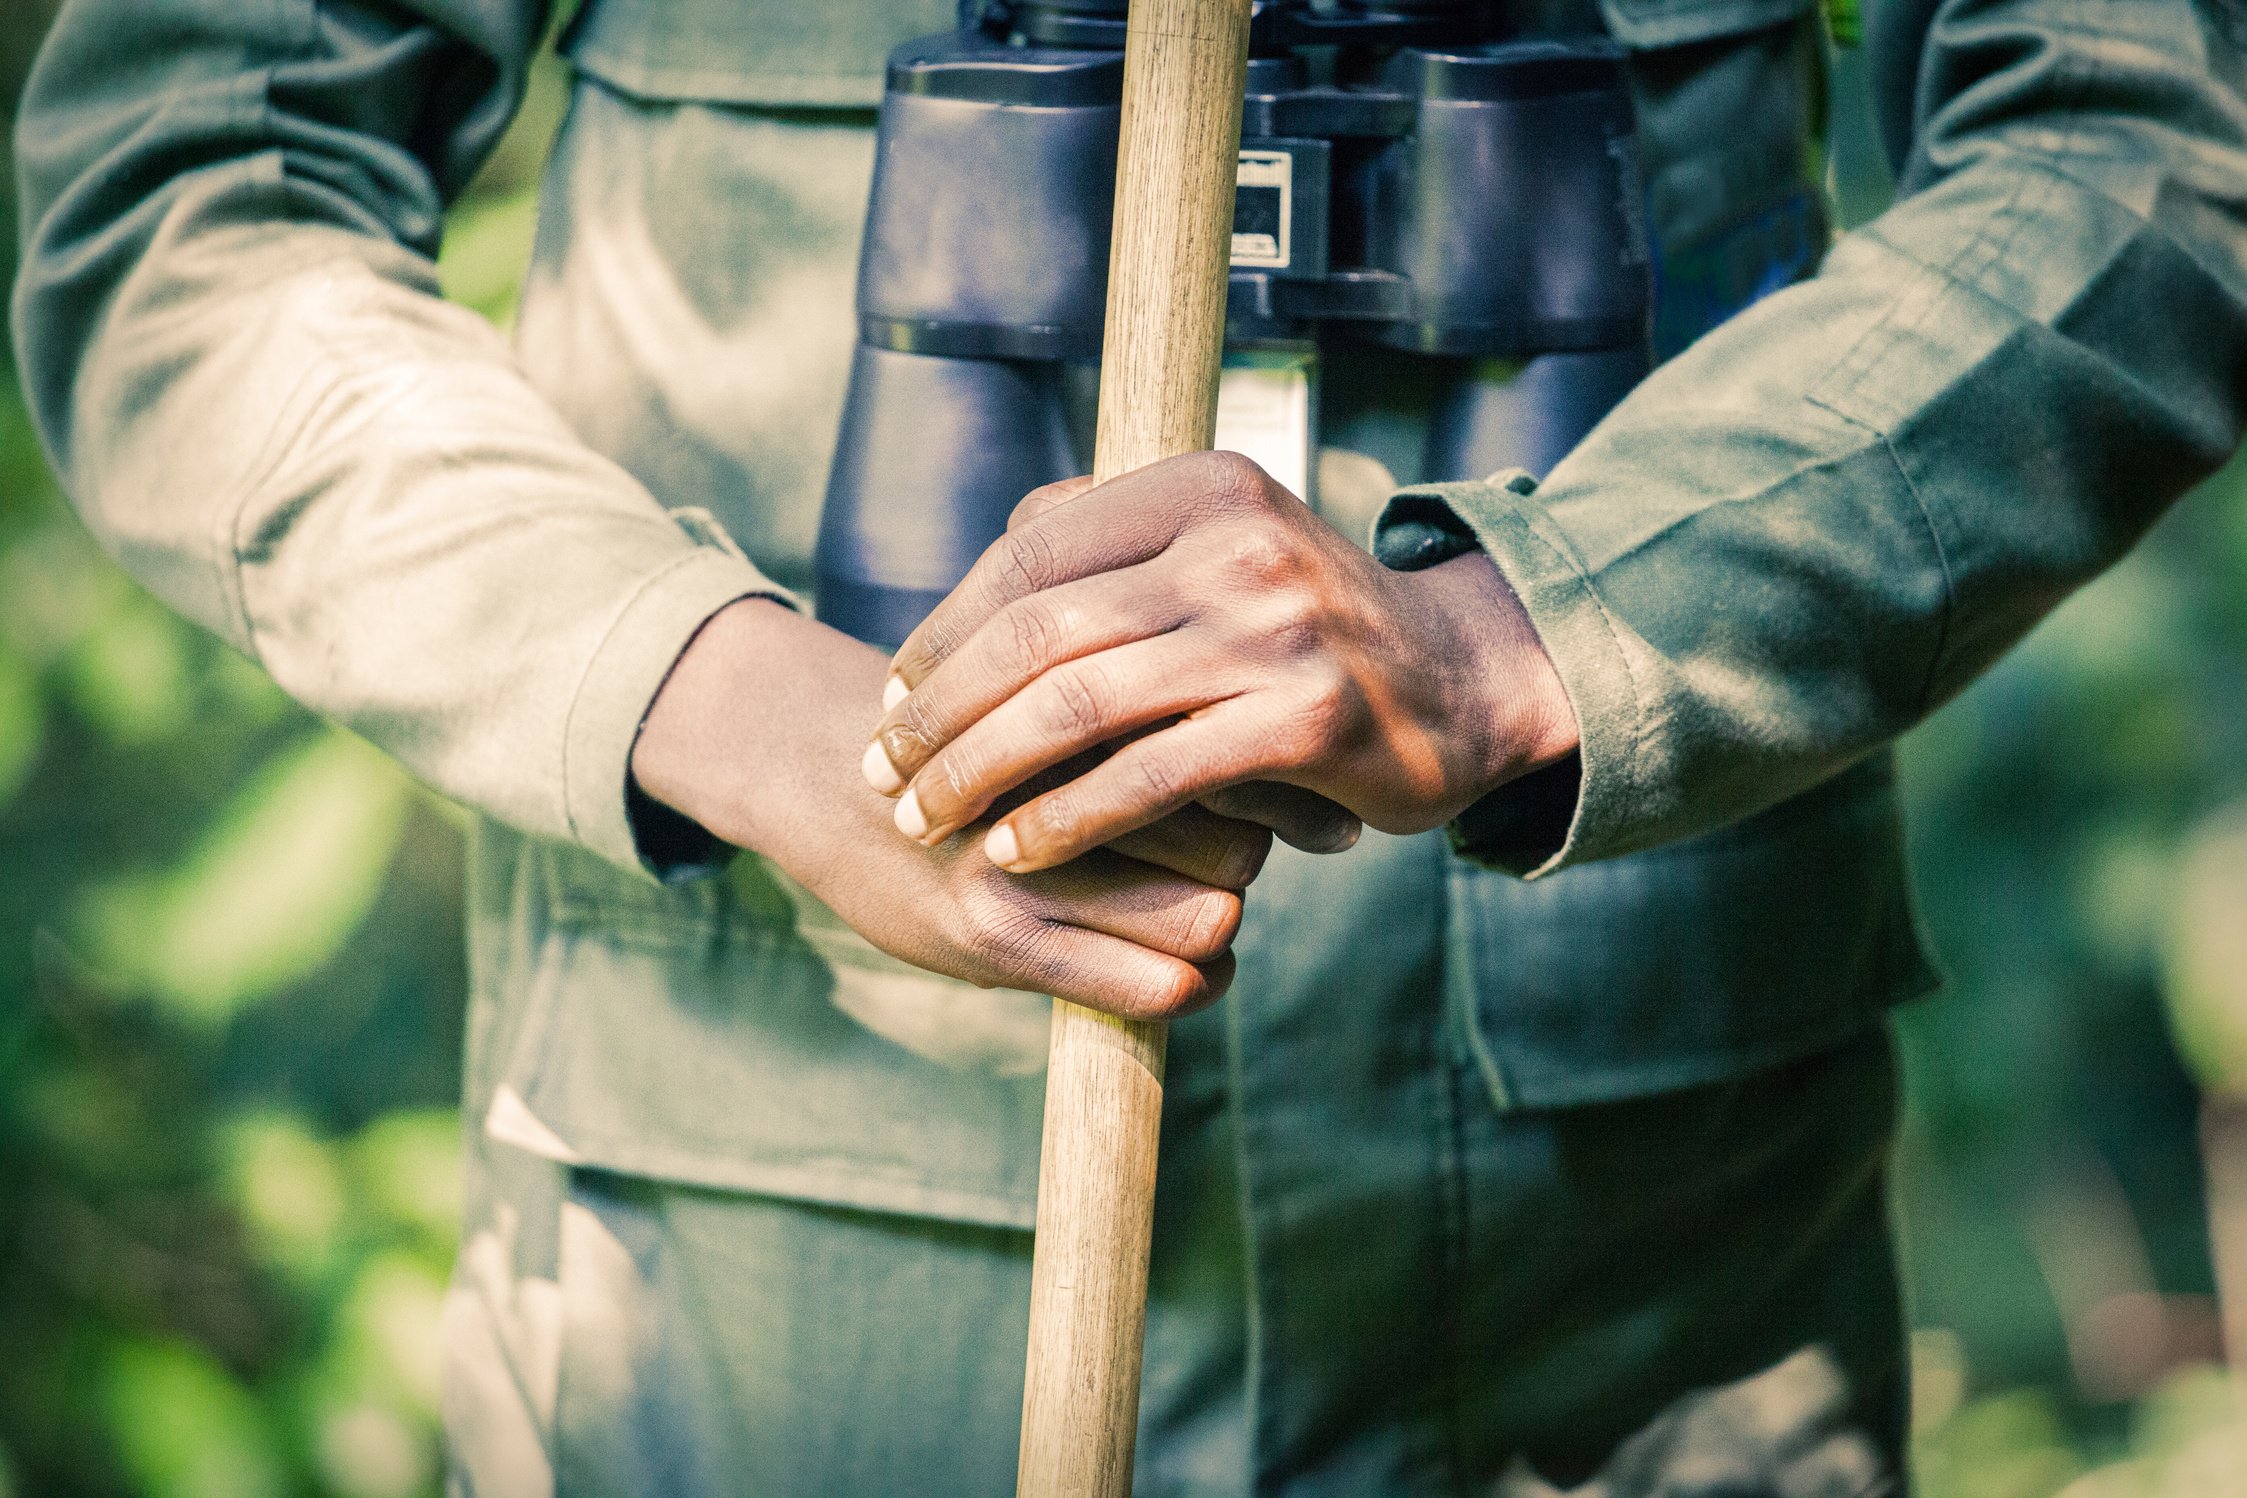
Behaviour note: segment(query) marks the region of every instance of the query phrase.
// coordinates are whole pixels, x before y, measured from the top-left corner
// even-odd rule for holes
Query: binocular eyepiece
[[[1447,388],[1433,415],[1422,477],[1465,478],[1513,464],[1541,470],[1566,451],[1646,370],[1651,283],[1631,106],[1619,50],[1606,42],[1504,41],[1490,0],[1347,0],[1316,11],[1300,0],[1261,0],[1255,10],[1237,179],[1227,345],[1318,350],[1346,360],[1353,340],[1431,361]],[[1028,490],[1082,470],[1064,402],[1069,371],[1097,361],[1103,321],[1121,94],[1123,0],[984,0],[958,31],[909,42],[890,56],[857,292],[859,338],[815,561],[819,614],[862,639],[894,648],[1002,531],[1012,506]],[[1489,377],[1493,359],[1523,367],[1512,381]]]

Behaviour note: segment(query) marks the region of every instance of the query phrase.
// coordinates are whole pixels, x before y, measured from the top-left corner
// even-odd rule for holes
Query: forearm
[[[1943,11],[1929,37],[1918,146],[1903,202],[1837,247],[1818,277],[1763,302],[1662,369],[1530,495],[1486,485],[1451,486],[1391,510],[1392,541],[1438,508],[1456,514],[1517,587],[1583,724],[1582,791],[1564,841],[1482,849],[1517,868],[1556,867],[1689,835],[1782,800],[1889,741],[1971,680],[2070,590],[2103,568],[2237,442],[2247,360],[2247,271],[2239,226],[2247,204],[2239,56],[2209,13],[2179,0],[2108,4],[2078,27],[2038,0]]]
[[[16,322],[28,386],[69,493],[102,541],[157,594],[255,657],[292,695],[388,748],[437,789],[538,835],[576,839],[621,862],[637,858],[625,815],[626,760],[642,713],[695,627],[726,601],[769,586],[735,552],[681,529],[633,479],[582,445],[521,376],[497,332],[438,297],[429,258],[445,181],[473,166],[475,129],[414,155],[385,133],[384,108],[417,121],[412,48],[464,45],[423,26],[367,54],[287,28],[183,45],[133,93],[121,93],[98,32],[119,22],[113,7],[81,3],[66,11],[21,126],[29,233]],[[535,35],[535,7],[488,5],[493,29]],[[315,94],[323,76],[352,127],[344,128]]]

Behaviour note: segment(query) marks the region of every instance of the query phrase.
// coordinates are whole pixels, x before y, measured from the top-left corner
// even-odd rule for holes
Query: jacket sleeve
[[[1900,82],[1888,135],[1908,148],[1894,207],[1836,244],[1816,277],[1763,300],[1658,370],[1539,485],[1520,477],[1407,491],[1392,499],[1376,531],[1382,554],[1406,563],[1452,531],[1486,550],[1521,594],[1574,703],[1583,735],[1580,760],[1500,790],[1453,829],[1470,853],[1531,875],[1712,829],[1799,792],[1889,742],[1971,681],[2064,596],[2104,568],[2238,443],[2247,388],[2247,102],[2242,98],[2246,0],[1904,0],[1867,7],[1876,62]]]
[[[478,165],[517,107],[548,0],[68,0],[36,65],[17,126],[25,247],[13,323],[28,399],[66,490],[99,539],[153,592],[258,660],[291,695],[385,747],[436,789],[535,835],[576,841],[626,866],[646,866],[627,807],[629,754],[644,710],[700,622],[732,599],[777,591],[711,528],[677,524],[641,485],[579,442],[520,374],[502,337],[476,317],[439,299],[432,262],[444,204]]]

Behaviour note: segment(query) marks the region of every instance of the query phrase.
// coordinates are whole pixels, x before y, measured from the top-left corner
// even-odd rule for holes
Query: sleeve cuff
[[[1477,548],[1489,556],[1520,600],[1561,679],[1579,725],[1579,754],[1501,787],[1462,813],[1448,828],[1455,850],[1478,861],[1530,879],[1624,850],[1635,808],[1646,802],[1641,749],[1647,713],[1618,624],[1609,614],[1568,538],[1535,498],[1536,480],[1518,469],[1480,481],[1414,486],[1391,497],[1375,521],[1370,544],[1378,559],[1401,570],[1417,570]]]
[[[727,857],[726,845],[698,825],[638,793],[630,775],[630,758],[645,714],[677,660],[706,621],[729,603],[760,596],[800,609],[800,600],[765,577],[722,537],[699,535],[700,544],[645,580],[622,607],[587,666],[568,717],[564,754],[565,807],[572,836],[588,849],[621,866],[670,883],[715,870]]]

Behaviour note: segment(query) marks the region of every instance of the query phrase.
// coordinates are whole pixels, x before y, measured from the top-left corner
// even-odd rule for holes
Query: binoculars
[[[1509,41],[1492,0],[1260,1],[1253,11],[1233,226],[1226,346],[1347,360],[1352,342],[1427,363],[1434,388],[1420,479],[1471,478],[1511,464],[1542,471],[1566,452],[1646,372],[1652,283],[1632,111],[1620,50],[1605,41]],[[984,7],[956,31],[906,43],[889,56],[857,288],[858,338],[814,561],[819,616],[861,639],[894,649],[999,534],[1027,491],[1082,470],[1070,399],[1100,355],[1120,113],[1124,0],[1028,0]]]

